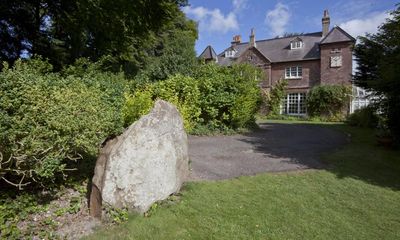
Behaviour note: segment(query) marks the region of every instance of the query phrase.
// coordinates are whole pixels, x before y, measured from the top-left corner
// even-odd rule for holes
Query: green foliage
[[[313,87],[310,91],[307,96],[307,109],[309,116],[314,117],[319,117],[329,121],[339,121],[344,119],[345,113],[343,112],[346,105],[349,104],[350,98],[351,90],[349,86],[341,85],[323,85],[319,86]]]
[[[126,127],[137,120],[142,116],[146,114],[150,111],[154,104],[153,97],[153,89],[149,86],[142,89],[138,89],[132,94],[125,94],[125,103],[122,109],[122,113],[124,121],[124,126]]]
[[[375,109],[371,107],[364,107],[366,108],[359,109],[350,115],[348,117],[346,121],[350,126],[354,126],[370,128],[374,128],[378,125],[378,121],[379,119],[376,113],[376,109]]]
[[[128,210],[126,209],[115,208],[108,204],[104,204],[103,207],[104,212],[105,210],[105,216],[109,222],[116,224],[119,224],[124,222],[128,220]]]
[[[202,124],[213,130],[235,129],[251,125],[255,121],[254,116],[258,109],[261,102],[261,96],[257,78],[261,80],[261,71],[254,67],[248,64],[240,65],[235,65],[231,67],[222,67],[212,64],[206,64],[200,66],[193,75],[198,82],[201,95],[200,102]]]
[[[27,193],[12,197],[8,194],[1,192],[0,199],[0,239],[19,239],[23,238],[23,234],[20,230],[17,225],[20,221],[25,220],[29,214],[40,212],[47,211],[47,206],[38,204],[39,200],[35,195],[29,194]]]
[[[168,101],[176,105],[183,118],[184,122],[185,129],[190,133],[199,121],[199,116],[201,112],[199,105],[200,97],[200,93],[197,82],[193,78],[180,75],[176,75],[164,81],[161,81],[155,84],[154,89],[155,97]]]
[[[13,69],[6,66],[0,74],[0,149],[1,153],[0,164],[0,176],[7,179],[20,187],[32,181],[42,184],[52,181],[61,174],[65,175],[68,168],[75,165],[77,160],[82,160],[82,155],[96,155],[98,146],[102,140],[111,134],[122,130],[122,118],[120,112],[123,100],[123,76],[97,72],[89,67],[85,73],[70,74],[64,77],[59,74],[50,73],[51,65],[39,59],[34,59],[27,62],[17,61]],[[65,71],[73,71],[73,67]]]
[[[190,133],[199,121],[199,116],[201,111],[199,107],[199,99],[200,93],[196,82],[193,78],[180,75],[175,75],[164,81],[161,81],[136,90],[134,94],[126,95],[125,105],[122,110],[126,127],[138,119],[143,115],[148,113],[153,106],[154,102],[154,99],[163,99],[175,105],[181,114],[184,121],[185,129]]]
[[[197,69],[192,77],[187,77],[180,75],[176,75],[171,77],[166,80],[155,83],[142,89],[137,89],[135,94],[127,95],[123,112],[126,126],[130,124],[148,111],[152,105],[154,99],[160,98],[175,104],[183,117],[185,128],[188,132],[195,133],[205,132],[207,129],[211,131],[226,131],[230,129],[236,129],[250,126],[255,123],[254,115],[257,111],[260,103],[260,90],[255,79],[260,79],[260,71],[249,65],[236,65],[230,68],[207,64],[202,66]]]
[[[117,72],[121,68],[127,72],[134,74],[146,64],[151,51],[160,45],[155,37],[156,34],[175,29],[172,23],[184,15],[179,7],[188,3],[184,0],[120,0],[116,1],[100,0],[40,0],[36,1],[24,0],[15,0],[11,1],[1,1],[0,10],[0,60],[12,63],[18,58],[21,51],[30,54],[38,54],[48,58],[57,70],[81,57],[87,57],[95,61],[99,60],[103,56],[110,55],[109,63]]]
[[[267,96],[266,98],[268,109],[268,115],[272,116],[276,116],[280,115],[280,107],[284,98],[286,97],[286,92],[285,90],[288,84],[288,80],[280,79],[271,90]]]
[[[398,64],[400,61],[400,5],[397,5],[396,9],[391,13],[391,17],[386,19],[386,22],[379,27],[378,33],[359,38],[359,42],[354,49],[354,54],[358,63],[356,71],[353,79],[356,84],[373,92],[378,98],[379,109],[387,119],[388,126],[392,133],[400,143],[400,80],[399,82],[400,70]]]
[[[168,79],[168,77],[179,73],[186,76],[191,74],[197,63],[196,54],[194,47],[197,36],[197,26],[194,21],[186,19],[185,15],[181,13],[169,24],[154,34],[155,47],[151,52],[149,59],[146,61],[146,65],[139,73],[136,79],[149,81],[151,82]]]

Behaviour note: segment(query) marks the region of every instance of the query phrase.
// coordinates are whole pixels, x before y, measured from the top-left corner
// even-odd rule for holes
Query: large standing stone
[[[171,194],[178,191],[188,174],[188,151],[187,136],[184,130],[182,118],[175,106],[159,99],[150,113],[144,116],[134,123],[121,135],[109,141],[103,146],[96,164],[91,197],[91,216],[101,217],[101,201],[105,202],[119,208],[128,208],[143,212],[147,211],[154,202],[165,199]]]

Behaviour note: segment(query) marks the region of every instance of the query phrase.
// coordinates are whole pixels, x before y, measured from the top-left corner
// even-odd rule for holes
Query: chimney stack
[[[254,28],[251,29],[250,42],[249,40],[250,47],[256,47],[255,34]]]
[[[324,10],[324,14],[322,20],[322,37],[324,37],[328,34],[330,26],[330,19],[328,10]]]
[[[233,41],[231,43],[232,48],[233,47],[241,43],[241,36],[240,35],[236,35],[233,37]]]

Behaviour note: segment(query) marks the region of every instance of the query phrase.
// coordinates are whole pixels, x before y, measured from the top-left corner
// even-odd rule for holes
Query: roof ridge
[[[322,33],[320,30],[319,32],[305,33],[305,34],[289,36],[285,37],[273,38],[266,39],[256,40],[256,44],[258,42],[271,41],[283,39],[290,38],[292,38],[304,36],[310,36],[318,34],[322,34]],[[248,43],[250,42],[242,42],[240,43],[236,45],[239,45],[250,44]],[[322,36],[317,36],[320,37]]]

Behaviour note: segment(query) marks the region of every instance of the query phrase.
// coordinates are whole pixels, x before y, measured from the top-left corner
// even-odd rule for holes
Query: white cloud
[[[271,36],[274,36],[281,35],[285,32],[286,28],[291,16],[290,10],[288,6],[288,5],[283,4],[281,3],[277,3],[274,9],[269,11],[267,11],[265,21],[266,25],[268,26],[271,31]]]
[[[234,0],[232,1],[234,12],[238,12],[246,8],[247,8],[247,4],[248,0]]]
[[[354,37],[363,36],[365,36],[365,33],[376,33],[380,25],[385,22],[386,18],[389,18],[389,13],[383,12],[379,13],[374,13],[364,18],[362,18],[352,19],[342,23],[339,26],[347,32]]]
[[[239,29],[239,26],[236,15],[233,11],[225,15],[218,9],[208,9],[200,6],[194,8],[190,6],[187,6],[182,9],[187,15],[192,17],[195,20],[199,22],[199,30],[202,31],[217,32],[226,33],[226,32]]]

